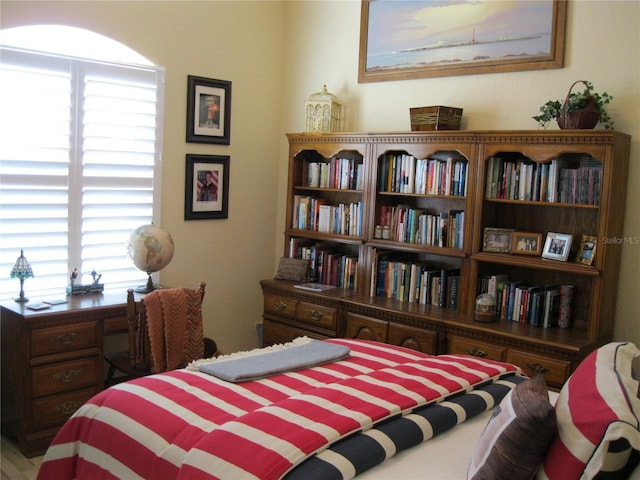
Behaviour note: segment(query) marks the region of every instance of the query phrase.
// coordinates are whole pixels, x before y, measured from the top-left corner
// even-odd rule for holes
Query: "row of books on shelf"
[[[299,258],[309,260],[310,266],[309,282],[344,288],[356,288],[357,284],[357,256],[333,252],[327,246],[311,244],[307,239],[292,238],[290,241],[289,254],[290,258]]]
[[[373,274],[371,279],[370,296],[385,297],[405,302],[437,306],[443,308],[458,309],[460,274],[460,269],[448,269],[440,268],[421,263],[410,262],[386,258],[385,254],[378,255],[374,252]]]
[[[303,177],[308,187],[361,190],[363,187],[363,162],[352,159],[346,159],[333,157],[327,162],[305,162],[304,165]]]
[[[461,196],[466,195],[467,175],[468,162],[463,159],[457,159],[450,157],[443,159],[432,158],[424,159],[416,159],[413,155],[403,154],[387,154],[381,160],[379,178],[379,192],[385,192],[415,194],[444,195]]]
[[[517,159],[508,159],[497,157],[491,157],[487,163],[485,194],[487,198],[514,200],[569,203],[591,205],[598,205],[600,200],[600,191],[602,179],[602,164],[591,157],[582,157],[576,167],[571,167],[567,159],[554,159],[550,162],[542,163],[537,163],[525,158]]]
[[[301,195],[294,195],[292,227],[295,229],[306,230],[343,235],[362,236],[362,222],[363,206],[362,202],[347,203],[343,203],[336,205],[332,205],[325,199]]]
[[[525,282],[509,280],[506,274],[481,276],[480,293],[489,293],[496,298],[496,316],[502,320],[512,321],[532,325],[537,327],[550,328],[556,327],[567,328],[571,326],[571,317],[574,285],[565,284],[529,285]]]
[[[415,209],[403,204],[396,206],[381,206],[380,211],[379,222],[374,237],[405,243],[455,248],[462,248],[464,239],[464,211],[452,209],[436,214],[429,213],[422,209]]]

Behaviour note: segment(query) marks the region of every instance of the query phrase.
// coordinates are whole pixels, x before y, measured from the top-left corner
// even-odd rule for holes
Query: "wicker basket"
[[[591,93],[588,85],[585,81],[579,80],[572,84],[566,97],[564,103],[561,114],[556,121],[561,129],[593,129],[598,123],[600,119],[601,113],[600,109]],[[567,107],[573,87],[579,83],[583,83],[589,93],[586,97],[587,104],[582,110],[567,112]]]

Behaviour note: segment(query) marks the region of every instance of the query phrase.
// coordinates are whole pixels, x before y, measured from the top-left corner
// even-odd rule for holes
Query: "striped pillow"
[[[632,362],[640,356],[640,351],[631,343],[609,343],[588,355],[581,363],[563,387],[559,395],[556,407],[558,434],[554,440],[542,468],[538,473],[538,479],[554,479],[594,478],[623,478],[637,465],[640,449],[640,409],[639,384],[632,372]]]

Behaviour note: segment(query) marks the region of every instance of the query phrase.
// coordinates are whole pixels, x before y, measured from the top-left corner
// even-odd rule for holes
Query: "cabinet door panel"
[[[397,345],[430,354],[437,354],[437,332],[403,325],[393,324],[389,324],[388,339],[389,344]]]
[[[388,322],[351,313],[347,313],[347,317],[345,337],[349,338],[353,338],[383,342],[387,342]]]

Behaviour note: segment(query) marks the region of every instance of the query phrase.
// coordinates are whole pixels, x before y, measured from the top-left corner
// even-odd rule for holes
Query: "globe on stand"
[[[168,265],[173,257],[175,248],[173,239],[171,235],[167,230],[152,224],[145,224],[135,229],[130,235],[127,243],[128,255],[138,269],[146,272],[148,276],[148,280],[146,285],[135,289],[136,292],[145,293],[152,292],[155,288],[152,279],[151,274],[160,270]]]

